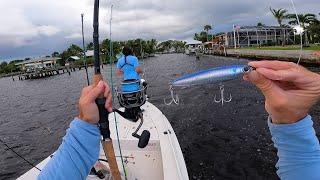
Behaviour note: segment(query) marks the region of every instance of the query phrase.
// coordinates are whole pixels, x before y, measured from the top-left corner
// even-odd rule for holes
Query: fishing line
[[[138,30],[139,30],[137,26],[134,26],[134,38],[137,40],[139,40],[140,52],[141,59],[142,65],[143,68],[141,69],[143,70],[142,77],[144,79],[146,79],[146,70],[145,66],[144,57],[145,53],[143,49],[142,42],[143,39],[142,38],[140,39],[138,35]],[[137,7],[135,3],[134,4],[134,8],[133,8],[134,10],[135,22],[138,22],[138,18]]]
[[[300,33],[299,32],[300,40],[300,44],[299,57],[297,63],[299,66],[302,57],[303,49],[303,37],[302,33],[303,31],[300,21],[296,8],[294,1],[295,0],[288,0],[291,2],[290,5],[293,10],[297,20],[297,25],[300,26],[298,27],[302,29]],[[269,0],[269,5],[271,8],[270,4],[271,4]],[[295,37],[295,34],[294,35]]]
[[[86,51],[85,44],[84,35],[84,31],[83,20],[84,14],[81,14],[82,30],[82,42],[83,48],[84,62],[86,74],[87,81],[87,85],[90,86],[90,83],[88,75],[88,69],[86,57]]]
[[[303,49],[303,41],[302,37],[303,38],[302,34],[303,30],[299,33],[300,37],[300,49],[299,58],[297,64],[299,64],[301,60]],[[296,16],[299,28],[302,28],[302,26],[301,26],[298,14],[296,10],[295,4],[293,0],[290,0],[291,2],[292,7]]]
[[[112,67],[114,63],[113,58],[113,52],[112,35],[112,14],[113,4],[111,4],[110,12],[110,16],[109,27],[110,25],[109,34],[110,37],[109,44],[110,42],[109,46],[110,50],[109,51],[110,69],[111,88],[112,96],[112,102],[116,102],[115,101],[114,95],[115,96],[114,90],[113,73],[113,69]],[[127,180],[127,175],[126,170],[124,164],[124,163],[121,146],[119,136],[119,132],[117,122],[116,114],[117,113],[113,112],[115,125],[116,129],[117,140],[118,144],[121,161],[122,166],[125,177],[126,180]]]
[[[32,163],[26,159],[18,153],[12,148],[5,143],[1,138],[0,141],[2,143],[9,149],[19,157],[29,164],[30,165],[40,171],[42,171]]]

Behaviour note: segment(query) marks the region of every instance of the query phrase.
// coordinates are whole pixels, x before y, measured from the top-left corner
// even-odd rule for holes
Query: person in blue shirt
[[[118,59],[117,65],[117,69],[116,73],[118,77],[124,76],[123,77],[123,82],[127,82],[125,83],[131,82],[131,84],[122,84],[121,89],[124,92],[134,92],[140,90],[140,86],[141,82],[144,87],[145,92],[146,94],[147,83],[143,80],[141,80],[140,74],[144,73],[143,72],[143,71],[139,65],[138,59],[137,57],[133,55],[133,50],[129,47],[125,46],[122,51],[123,56]]]
[[[119,76],[123,76],[123,80],[125,81],[130,80],[140,80],[140,74],[144,73],[143,72],[139,65],[138,59],[137,57],[133,55],[133,53],[132,49],[126,46],[125,46],[122,51],[123,55],[118,61],[117,64],[117,70],[116,74]]]
[[[274,61],[262,61],[258,62],[250,62],[249,65],[257,69],[244,76],[244,79],[253,83],[261,90],[265,97],[265,109],[269,113],[268,124],[274,144],[278,151],[277,173],[280,178],[284,180],[313,180],[320,179],[320,148],[319,141],[314,131],[312,118],[308,113],[313,105],[319,101],[320,97],[320,75],[307,70],[304,68],[293,63]],[[99,153],[100,133],[97,124],[99,120],[98,108],[94,100],[102,93],[107,100],[105,108],[110,112],[112,111],[112,106],[110,90],[108,84],[102,81],[95,87],[90,86],[83,89],[79,102],[79,116],[72,121],[68,130],[60,146],[52,158],[39,175],[38,179],[46,179],[50,180],[55,179],[86,179],[86,178],[94,164],[98,159]]]

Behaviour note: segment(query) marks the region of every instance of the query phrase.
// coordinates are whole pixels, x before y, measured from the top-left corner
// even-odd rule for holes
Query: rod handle
[[[103,81],[103,77],[102,74],[95,74],[93,77],[93,85],[95,88],[102,79]]]
[[[104,140],[105,139],[110,138],[109,120],[108,119],[109,113],[105,108],[105,106],[106,98],[102,98],[100,97],[96,99],[96,103],[98,107],[99,113],[99,127],[101,134]]]
[[[113,146],[112,139],[106,139],[106,140],[101,142],[105,153],[106,153],[110,169],[112,177],[113,180],[121,180],[121,176],[119,170],[115,155],[114,151],[113,150]]]
[[[110,133],[108,117],[109,113],[105,108],[105,106],[106,98],[102,95],[104,94],[100,94],[98,98],[96,99],[96,103],[98,107],[99,113],[99,127],[101,134],[103,137],[103,139],[110,138]],[[100,74],[95,74],[93,77],[93,85],[95,88],[102,79],[103,81],[103,76]]]

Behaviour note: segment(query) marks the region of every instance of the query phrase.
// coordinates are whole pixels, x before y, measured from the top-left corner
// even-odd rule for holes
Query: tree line
[[[0,65],[0,75],[3,74],[7,74],[15,72],[18,72],[19,70],[19,69],[15,64],[24,61],[22,60],[16,60],[9,62],[9,63],[5,61],[3,61]]]
[[[143,54],[150,54],[155,53],[157,42],[155,39],[147,40],[137,39],[125,41],[112,41],[111,44],[109,39],[104,39],[100,45],[100,49],[101,59],[103,63],[109,63],[110,59],[109,61],[110,52],[112,57],[112,58],[116,58],[116,55],[120,54],[122,49],[122,47],[127,46],[131,47],[135,55],[140,57]],[[94,48],[92,41],[86,45],[85,50],[84,50],[80,47],[77,45],[73,44],[65,50],[60,53],[58,52],[53,52],[51,56],[53,57],[57,57],[62,58],[57,62],[61,65],[64,66],[67,60],[70,56],[77,56],[81,58],[81,60],[77,61],[76,64],[83,64],[83,59],[85,51],[92,51]],[[87,63],[89,64],[93,64],[93,58],[91,57],[92,58],[87,58]],[[111,52],[110,51],[110,45],[112,46],[113,51]]]
[[[131,47],[133,51],[135,56],[140,57],[146,57],[146,55],[151,54],[166,52],[174,51],[175,52],[181,52],[184,50],[185,42],[176,40],[170,40],[159,42],[155,39],[145,40],[139,38],[125,41],[112,41],[111,43],[113,51],[111,53],[113,60],[116,60],[116,55],[120,54],[122,50],[122,47],[127,46]],[[57,61],[59,65],[64,66],[66,62],[70,56],[77,56],[81,59],[75,62],[76,65],[84,65],[84,52],[89,50],[93,50],[93,43],[91,42],[86,45],[85,50],[84,50],[79,46],[75,44],[72,44],[66,49],[61,52],[56,51],[51,54],[51,57],[56,57],[61,58]],[[19,71],[19,68],[15,64],[26,60],[30,60],[30,58],[26,58],[23,60],[15,60],[8,63],[3,61],[0,65],[0,74],[6,74]],[[100,43],[100,48],[101,58],[103,63],[109,63],[110,59],[109,60],[110,52],[110,39],[105,39]],[[88,64],[93,64],[94,61],[92,57],[88,57],[90,58],[86,58]]]
[[[285,27],[302,26],[300,27],[304,30],[302,33],[304,37],[303,38],[304,45],[308,45],[310,43],[319,43],[320,41],[320,19],[317,19],[317,15],[311,13],[299,14],[298,15],[290,13],[285,9],[282,8],[278,9],[274,9],[270,7],[270,10],[277,21],[280,27]],[[283,41],[283,45],[285,45],[285,41]]]
[[[100,50],[101,58],[103,63],[110,63],[110,53],[113,60],[116,60],[116,56],[121,53],[123,47],[126,46],[132,48],[134,55],[138,57],[144,57],[149,54],[154,54],[158,52],[164,52],[169,51],[172,47],[175,52],[179,52],[184,48],[185,42],[176,40],[171,40],[165,41],[158,43],[157,39],[144,40],[139,38],[125,41],[112,41],[111,44],[109,39],[105,39],[101,42],[100,46]],[[83,58],[75,63],[80,65],[83,64],[84,50],[80,47],[74,44],[73,44],[65,50],[60,53],[58,52],[54,52],[50,55],[53,57],[57,57],[62,58],[57,62],[61,65],[64,65],[70,56],[77,56]],[[93,43],[91,42],[86,45],[85,51],[93,50]],[[87,58],[87,64],[93,64],[93,58]],[[112,46],[112,52],[110,52],[110,45]]]

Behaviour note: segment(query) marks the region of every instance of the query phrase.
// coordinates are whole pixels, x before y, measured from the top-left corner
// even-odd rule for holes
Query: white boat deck
[[[160,110],[147,101],[146,104],[142,106],[144,117],[144,122],[138,133],[140,135],[143,130],[148,130],[151,134],[149,143],[146,147],[142,149],[138,147],[138,139],[131,135],[135,130],[139,124],[140,120],[136,123],[126,120],[116,113],[116,117],[113,113],[109,115],[111,137],[113,140],[114,148],[116,153],[119,170],[124,178],[124,173],[119,150],[118,142],[115,129],[115,117],[117,121],[119,137],[126,174],[129,180],[185,180],[189,179],[184,159],[178,142],[175,134],[170,124],[167,119]],[[34,168],[19,178],[20,179],[35,179],[40,172]],[[42,169],[50,159],[49,157],[36,166]],[[106,159],[102,148],[101,146],[100,159]],[[97,177],[89,175],[87,179],[98,179]],[[107,162],[102,164],[107,166]]]

